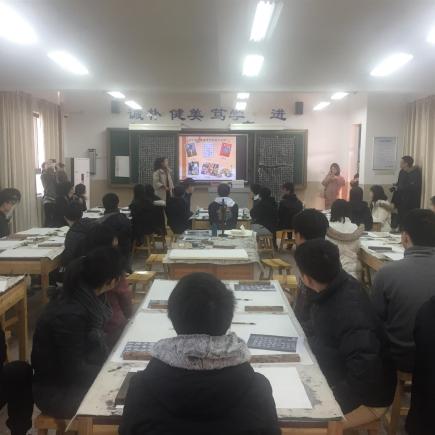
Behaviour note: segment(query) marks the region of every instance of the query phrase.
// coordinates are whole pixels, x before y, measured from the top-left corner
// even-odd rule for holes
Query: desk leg
[[[19,356],[20,360],[25,361],[27,360],[28,332],[28,326],[27,303],[27,296],[26,289],[24,289],[24,295],[17,305],[16,309],[18,318],[19,345]]]
[[[332,421],[328,423],[328,428],[327,435],[342,435],[343,433],[343,425],[342,421]]]
[[[93,433],[93,421],[92,417],[78,417],[76,418],[78,429],[78,435],[92,435]]]

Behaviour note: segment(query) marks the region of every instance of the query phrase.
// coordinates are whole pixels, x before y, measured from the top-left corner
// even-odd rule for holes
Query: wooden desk
[[[115,398],[128,372],[142,369],[148,364],[144,361],[124,361],[120,356],[126,342],[142,340],[147,341],[154,341],[171,326],[165,310],[151,310],[147,308],[150,300],[156,297],[164,297],[170,293],[177,282],[164,280],[155,280],[150,292],[139,308],[134,318],[130,321],[112,354],[106,362],[80,406],[76,417],[83,426],[79,433],[85,435],[92,434],[97,426],[110,425],[116,427],[121,423],[123,409],[115,406]],[[309,359],[308,363],[302,364],[302,353],[300,363],[283,363],[295,367],[302,382],[312,405],[312,409],[278,409],[278,416],[283,434],[293,435],[297,434],[310,435],[341,435],[343,415],[306,341],[305,342],[305,353]],[[296,318],[279,284],[275,280],[274,285],[279,293],[275,297],[281,298],[281,302],[285,307],[285,312],[274,315],[286,320],[299,336],[305,339],[305,335]],[[277,318],[275,322],[265,322],[273,327],[268,333],[279,332],[284,335],[286,331],[278,331],[280,323]],[[242,306],[236,308],[235,316],[249,316],[250,314],[243,313]],[[236,330],[234,325],[235,332],[243,338],[240,332],[244,326],[239,326],[240,330]],[[147,325],[154,325],[154,328],[144,327],[143,320]],[[172,329],[167,337],[176,334]],[[254,369],[260,365],[253,364]],[[245,335],[251,333],[248,329]]]
[[[385,260],[383,260],[371,254],[365,250],[364,249],[360,249],[358,256],[363,266],[367,267],[375,271],[377,271],[382,268],[382,267],[385,263]]]
[[[3,328],[16,324],[18,325],[19,355],[19,359],[24,361],[27,360],[28,329],[27,306],[27,289],[24,276],[11,278],[11,286],[5,291],[0,294],[0,318]],[[11,308],[15,308],[16,314],[14,318],[6,320],[4,316]]]
[[[255,273],[255,263],[221,265],[217,264],[203,263],[199,264],[181,263],[170,263],[168,266],[170,279],[179,279],[191,273],[198,272],[205,272],[213,275],[222,280],[233,280],[237,279],[246,280],[253,280]]]
[[[207,220],[197,219],[193,219],[192,222],[192,229],[195,230],[208,230],[212,227],[210,227],[210,223],[208,219]],[[239,228],[243,225],[245,229],[250,229],[251,227],[251,220],[239,219],[237,222],[237,228]]]

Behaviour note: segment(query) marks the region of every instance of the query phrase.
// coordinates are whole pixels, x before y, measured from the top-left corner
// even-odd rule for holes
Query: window
[[[34,144],[35,156],[35,162],[36,184],[36,189],[37,195],[43,195],[44,191],[41,180],[41,169],[42,165],[45,160],[45,153],[43,132],[41,116],[37,113],[33,113]]]

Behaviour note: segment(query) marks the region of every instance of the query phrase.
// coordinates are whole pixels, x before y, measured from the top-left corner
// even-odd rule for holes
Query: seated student
[[[226,230],[235,229],[237,225],[239,207],[232,198],[229,197],[230,193],[230,185],[221,183],[218,187],[218,196],[213,202],[209,204],[208,208],[210,225],[213,226],[219,230]]]
[[[38,320],[33,338],[33,344],[31,360],[34,371],[33,388],[35,402],[41,412],[53,417],[67,419],[73,417],[86,393],[100,370],[108,355],[108,350],[104,338],[104,325],[111,315],[111,308],[99,297],[115,286],[122,273],[121,257],[115,248],[100,248],[82,257],[78,258],[68,266],[65,276],[63,290],[51,300]]]
[[[372,292],[372,302],[384,324],[391,343],[392,355],[399,370],[412,373],[414,366],[414,353],[415,347],[413,335],[416,314],[423,304],[435,295],[435,213],[429,210],[415,209],[408,213],[402,223],[402,243],[405,249],[404,259],[386,263],[375,275]]]
[[[86,194],[86,187],[84,184],[80,183],[75,186],[74,191],[73,200],[78,202],[81,204],[82,210],[83,212],[87,210],[87,202],[86,204],[87,199]]]
[[[260,199],[259,194],[261,189],[261,185],[256,183],[252,184],[251,183],[250,189],[253,195],[252,198],[253,203],[253,207],[258,203]]]
[[[56,194],[57,194],[53,211],[53,223],[54,227],[63,227],[68,225],[65,216],[66,211],[73,196],[73,185],[68,181],[57,184],[56,189]]]
[[[262,187],[259,194],[260,199],[251,210],[250,213],[252,220],[251,228],[259,235],[265,235],[274,234],[278,227],[278,208],[275,199],[271,195],[270,188]]]
[[[167,201],[166,208],[166,214],[169,226],[174,233],[175,234],[182,234],[185,230],[189,228],[189,218],[191,215],[189,211],[188,206],[183,196],[185,191],[183,186],[176,186],[173,191],[173,196]]]
[[[183,180],[181,184],[184,189],[183,199],[184,199],[187,205],[187,208],[190,213],[191,211],[191,198],[194,191],[195,181],[193,178],[187,178]]]
[[[317,239],[308,241],[298,247],[295,254],[295,259],[305,285],[313,291],[310,295],[312,306],[311,312],[312,334],[307,337],[312,350],[345,416],[344,429],[355,427],[375,420],[383,415],[393,400],[396,384],[395,368],[389,353],[387,336],[362,285],[341,268],[339,250],[335,245],[325,240]]]
[[[0,191],[0,238],[10,235],[10,229],[9,224],[11,216],[16,205],[21,199],[21,193],[17,189],[13,188],[6,188]]]
[[[435,197],[434,195],[431,199],[431,207],[432,211],[434,211],[435,213]]]
[[[161,340],[154,345],[151,359],[144,371],[140,372],[132,379],[127,396],[122,420],[119,430],[120,435],[137,435],[151,432],[155,434],[228,435],[277,435],[281,433],[278,425],[276,409],[269,381],[262,375],[255,372],[249,363],[250,355],[246,344],[232,332],[228,333],[233,317],[235,302],[233,293],[227,289],[223,283],[210,274],[194,273],[181,278],[168,299],[168,315],[178,336]]]
[[[360,238],[364,231],[364,225],[359,226],[350,222],[350,215],[351,211],[349,203],[343,199],[339,199],[334,201],[331,207],[331,215],[329,225],[327,232],[327,239],[339,246],[341,262],[344,270],[356,278],[358,278],[358,274],[361,269],[361,265],[358,257],[358,253],[360,249]]]
[[[386,232],[391,231],[391,214],[394,207],[387,199],[387,197],[382,186],[378,185],[374,185],[370,188],[371,196],[371,202],[370,206],[374,223],[381,223],[381,231]]]
[[[90,229],[95,223],[93,220],[83,217],[82,205],[76,201],[72,201],[68,206],[65,213],[65,218],[70,228],[66,234],[64,244],[65,248],[62,254],[62,258],[61,260],[62,266],[66,267],[70,262],[84,254],[85,250],[85,242]]]
[[[294,191],[294,183],[288,182],[282,185],[283,196],[279,204],[278,213],[279,217],[279,221],[278,225],[280,229],[292,229],[293,221],[294,216],[298,213],[303,210],[303,206],[302,202],[298,199]]]
[[[7,354],[5,335],[0,324],[0,409],[6,404],[8,408],[8,419],[5,423],[11,432],[11,435],[26,435],[29,430],[32,426],[33,403],[32,388],[32,379],[33,373],[31,368],[26,362],[20,361],[16,361],[6,364]]]
[[[367,202],[363,201],[363,189],[357,186],[351,188],[349,196],[350,214],[350,221],[358,226],[364,225],[366,231],[370,231],[373,225],[373,221],[372,214],[368,206]]]
[[[130,220],[119,210],[119,197],[114,193],[107,193],[103,198],[104,216],[98,220],[99,223],[103,223],[107,226],[111,227],[114,231],[118,240],[119,248],[121,253],[128,262],[131,252],[131,244],[132,232]]]
[[[166,227],[165,214],[164,212],[166,204],[166,201],[162,200],[155,192],[153,185],[149,184],[145,184],[145,198],[151,205],[152,214],[150,224],[147,230],[147,234],[151,234],[150,230],[156,234],[161,235],[166,235]]]

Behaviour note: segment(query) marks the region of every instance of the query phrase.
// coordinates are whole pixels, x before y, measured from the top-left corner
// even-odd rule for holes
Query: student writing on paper
[[[380,231],[387,232],[391,231],[391,216],[394,206],[389,202],[387,197],[382,186],[378,185],[373,185],[370,189],[371,201],[370,206],[372,213],[373,222],[382,224],[381,225]]]
[[[74,261],[68,266],[65,276],[63,289],[49,303],[38,320],[33,337],[32,364],[34,370],[33,389],[35,402],[42,413],[57,418],[70,418],[74,416],[84,396],[93,382],[108,355],[108,350],[105,340],[104,325],[111,314],[110,306],[102,299],[104,293],[114,287],[122,273],[121,257],[115,248],[100,248]]]
[[[235,304],[234,295],[223,283],[211,275],[203,273],[195,273],[181,278],[168,299],[168,315],[178,336],[174,338],[160,340],[154,346],[152,352],[153,356],[145,370],[133,377],[127,396],[122,421],[119,430],[120,435],[160,434],[255,435],[280,435],[280,431],[270,383],[264,376],[255,372],[249,363],[250,355],[246,344],[233,333],[227,333],[232,321]]]
[[[21,198],[21,193],[17,189],[13,188],[6,188],[0,191],[0,238],[10,235],[10,230],[9,223],[13,213],[16,204],[20,202]]]
[[[212,228],[214,227],[219,230],[228,230],[235,229],[237,225],[239,207],[231,197],[230,199],[230,186],[222,183],[218,187],[218,197],[211,203],[210,203],[208,208],[210,224]]]
[[[388,338],[365,291],[359,282],[341,268],[338,248],[329,241],[318,239],[308,241],[298,247],[295,254],[295,259],[305,285],[313,291],[310,295],[312,302],[311,311],[312,333],[307,337],[312,350],[345,416],[344,429],[355,427],[371,422],[384,415],[393,400],[396,383],[396,374],[392,358],[389,353]]]
[[[423,304],[435,295],[435,213],[430,210],[415,209],[407,214],[402,221],[402,243],[405,249],[404,259],[387,263],[376,273],[372,291],[372,301],[379,315],[385,326],[391,343],[392,353],[397,369],[407,372],[412,372],[414,367],[414,345],[413,331],[416,314]]]
[[[191,213],[189,210],[188,205],[183,197],[185,193],[184,187],[180,186],[176,186],[173,191],[173,195],[167,202],[165,209],[169,227],[170,227],[174,234],[181,234],[189,228],[189,220]]]

